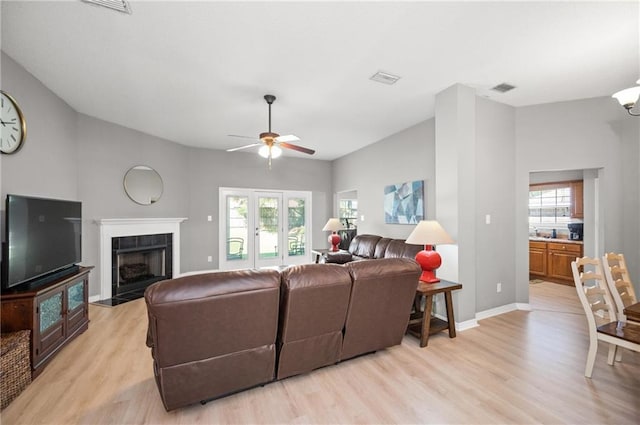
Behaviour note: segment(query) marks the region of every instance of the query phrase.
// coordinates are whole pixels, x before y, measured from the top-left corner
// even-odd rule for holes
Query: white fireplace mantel
[[[112,269],[111,265],[112,257],[112,238],[117,237],[172,233],[172,244],[173,248],[172,253],[173,263],[172,267],[174,276],[180,275],[180,224],[188,218],[117,218],[115,219],[96,219],[94,222],[100,226],[100,300],[112,298]]]

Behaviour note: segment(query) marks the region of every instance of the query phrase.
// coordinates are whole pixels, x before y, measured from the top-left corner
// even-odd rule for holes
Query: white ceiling
[[[299,144],[317,150],[315,158],[332,160],[434,116],[435,94],[456,83],[464,84],[497,101],[516,106],[604,96],[635,84],[640,75],[640,2],[505,2],[501,3],[463,2],[293,2],[131,1],[132,16],[77,1],[2,2],[2,49],[77,111],[186,145],[222,149],[246,144],[245,140],[230,138],[229,134],[256,136],[267,129],[267,107],[262,95],[269,93],[278,96],[272,111],[272,129],[281,134],[294,134],[302,139]],[[368,80],[378,69],[403,77],[394,86],[384,85]],[[488,89],[505,81],[518,87],[503,95]]]

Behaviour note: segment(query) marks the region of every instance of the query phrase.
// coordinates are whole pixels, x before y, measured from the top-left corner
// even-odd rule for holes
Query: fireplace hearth
[[[148,286],[158,281],[172,278],[172,233],[162,234],[112,237],[112,297],[129,297],[126,295],[141,295]]]

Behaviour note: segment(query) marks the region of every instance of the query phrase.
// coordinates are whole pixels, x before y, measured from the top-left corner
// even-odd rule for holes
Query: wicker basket
[[[30,353],[29,347],[30,341],[30,330],[17,331],[19,332],[3,334],[0,337],[0,409],[7,407],[31,382],[31,376]]]

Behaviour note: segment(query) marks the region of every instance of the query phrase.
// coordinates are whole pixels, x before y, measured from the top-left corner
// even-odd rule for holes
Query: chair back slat
[[[591,310],[595,312],[602,310],[605,311],[609,311],[610,307],[601,301],[597,301],[592,304],[591,305]]]
[[[586,287],[584,288],[585,294],[589,297],[597,295],[603,295],[607,292],[606,291],[597,286],[593,287]]]
[[[603,278],[602,274],[598,273],[590,272],[585,272],[581,274],[580,278],[582,282],[584,282],[592,280],[603,280]]]
[[[602,271],[603,268],[599,258],[582,257],[571,263],[572,271],[577,292],[586,314],[589,325],[590,335],[592,332],[595,338],[597,320],[594,313],[602,312],[610,321],[617,320],[615,305],[612,299]]]
[[[604,255],[602,258],[606,280],[608,286],[617,311],[617,317],[619,321],[628,321],[623,312],[624,308],[637,302],[635,291],[630,279],[625,259],[623,254],[610,252]]]

